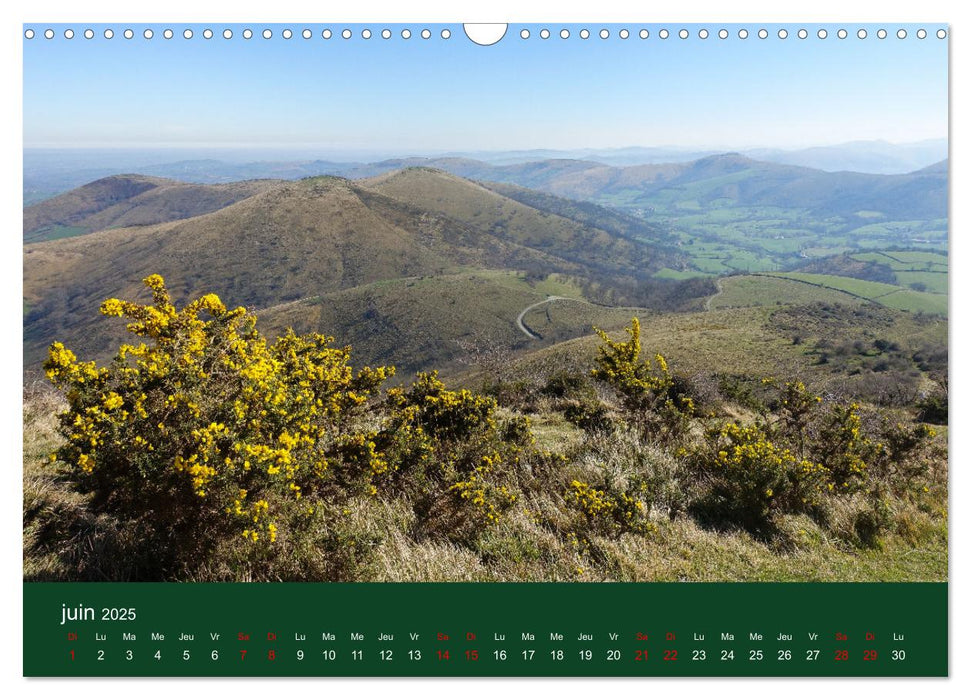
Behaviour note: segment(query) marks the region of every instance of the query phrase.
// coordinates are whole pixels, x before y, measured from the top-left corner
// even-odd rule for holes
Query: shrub
[[[584,398],[592,396],[594,392],[588,378],[579,372],[568,370],[558,370],[549,377],[541,389],[542,393],[554,398]]]
[[[687,501],[685,475],[680,463],[669,451],[643,440],[636,431],[619,429],[610,433],[598,433],[590,436],[579,456],[588,473],[595,474],[598,481],[607,492],[616,493],[624,492],[636,493],[649,513],[671,517],[684,510]]]
[[[793,442],[800,457],[806,457],[806,436],[807,430],[816,413],[817,408],[822,401],[821,397],[807,390],[802,381],[792,381],[785,384],[781,391],[775,408],[780,432]],[[769,379],[765,383],[771,383]]]
[[[466,544],[471,543],[483,528],[496,525],[519,498],[519,462],[533,442],[528,420],[517,415],[503,421],[498,417],[496,400],[466,390],[450,391],[433,373],[419,373],[412,387],[389,389],[386,407],[387,418],[377,440],[393,465],[376,487],[392,495],[404,495],[413,500],[417,518],[413,534],[419,538],[438,537]]]
[[[568,404],[564,409],[564,417],[571,423],[585,431],[595,433],[612,430],[613,424],[608,410],[602,403],[595,401],[584,401]]]
[[[440,476],[429,481],[426,491],[415,495],[414,510],[417,516],[411,534],[416,540],[435,539],[471,546],[484,531],[500,524],[508,512],[520,499],[519,491],[512,485],[508,472],[510,467],[499,454],[484,456],[478,464],[467,471],[458,470],[452,465],[437,465]]]
[[[884,418],[881,427],[874,462],[881,478],[889,485],[900,491],[912,490],[916,482],[926,478],[930,470],[933,440],[937,434],[933,428],[920,423],[910,426]]]
[[[717,378],[718,394],[725,399],[732,401],[745,408],[760,413],[766,412],[766,399],[763,395],[765,383],[759,379],[751,376],[718,374]]]
[[[732,421],[709,433],[710,445],[701,456],[703,471],[713,478],[714,507],[733,521],[753,530],[764,531],[777,514],[792,514],[809,511],[819,500],[823,492],[827,472],[824,466],[806,459],[799,459],[788,449],[773,442],[761,425],[743,426]]]
[[[498,454],[484,457],[481,462],[465,480],[452,484],[447,490],[461,501],[471,504],[472,518],[482,525],[489,525],[498,523],[501,517],[517,500],[517,494],[499,480],[492,479],[495,467],[501,463],[501,458]]]
[[[388,405],[395,414],[437,441],[448,443],[460,442],[484,431],[493,431],[496,426],[494,414],[497,402],[489,397],[478,395],[466,389],[457,392],[448,390],[438,378],[437,372],[418,373],[415,383],[407,389],[397,388],[388,391]]]
[[[854,530],[859,542],[862,546],[871,548],[880,546],[879,536],[889,529],[892,522],[892,512],[888,501],[879,494],[875,494],[869,500],[868,506],[857,513],[854,522]]]
[[[375,434],[358,420],[382,382],[393,373],[393,368],[363,368],[355,374],[349,365],[349,350],[330,347],[331,339],[315,334],[299,337],[290,332],[270,344],[255,329],[255,317],[242,308],[230,310],[212,293],[177,311],[159,275],[145,279],[154,301],[145,305],[110,298],[101,305],[102,314],[129,318],[128,330],[145,341],[123,345],[107,367],[80,361],[60,343],[53,344],[44,367],[50,380],[65,391],[69,408],[61,417],[61,430],[67,442],[53,456],[69,465],[80,488],[92,494],[92,509],[128,519],[150,540],[162,546],[158,554],[174,566],[186,566],[204,556],[221,537],[242,537],[258,548],[303,531],[303,519],[313,515],[315,499],[326,500],[336,487],[360,488],[389,468],[374,442]]]
[[[922,398],[917,402],[918,414],[918,419],[923,422],[944,425],[948,424],[948,397],[946,393],[932,393]]]
[[[604,344],[598,349],[597,367],[591,372],[592,376],[606,383],[619,393],[626,409],[632,413],[638,413],[653,410],[666,398],[672,382],[665,358],[659,354],[655,355],[654,361],[641,359],[640,327],[639,320],[635,317],[625,330],[629,338],[626,342],[613,342],[603,330],[595,329]]]
[[[859,404],[854,402],[848,405],[834,404],[822,422],[814,448],[818,458],[826,469],[827,488],[838,493],[850,493],[863,489],[869,479],[868,462],[876,456],[875,445],[863,430]]]
[[[579,515],[580,522],[577,529],[584,534],[614,536],[627,532],[633,532],[645,534],[656,529],[648,519],[645,505],[639,494],[625,491],[612,493],[593,487],[588,483],[573,479],[564,495],[565,500]]]
[[[612,341],[603,330],[594,329],[603,341],[592,376],[604,382],[616,391],[629,418],[640,427],[645,434],[652,434],[661,439],[674,439],[680,437],[687,429],[695,409],[693,399],[678,393],[666,360],[661,354],[656,354],[652,360],[641,360],[640,327],[639,320],[635,317],[625,332],[629,335],[626,342]]]

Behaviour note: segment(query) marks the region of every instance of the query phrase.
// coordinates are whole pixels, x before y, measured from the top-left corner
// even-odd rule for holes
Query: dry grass
[[[73,491],[60,465],[50,463],[49,455],[59,443],[56,415],[67,405],[55,391],[41,385],[25,387],[24,404],[23,506],[23,572],[25,580],[72,580],[129,578],[128,561],[120,552],[124,531],[108,517],[95,515],[88,510],[86,497]]]
[[[420,527],[411,497],[356,497],[313,522],[296,541],[283,537],[258,569],[247,563],[240,540],[227,541],[197,570],[173,573],[175,579],[200,581],[299,580],[381,581],[946,581],[948,576],[946,467],[934,474],[928,490],[889,499],[886,528],[869,535],[864,527],[874,504],[861,494],[832,500],[823,516],[781,515],[770,538],[760,538],[744,530],[707,528],[685,513],[686,490],[680,462],[661,447],[642,442],[636,434],[588,435],[557,417],[557,412],[542,410],[532,420],[539,445],[565,451],[570,458],[552,471],[538,462],[524,465],[520,477],[524,495],[496,526],[481,528],[470,540],[450,541],[448,531]],[[54,415],[64,406],[61,398],[43,387],[24,392],[24,579],[29,580],[144,580],[145,556],[130,532],[107,516],[90,513],[85,495],[73,492],[60,464],[51,464],[47,456],[58,442]],[[647,480],[655,499],[649,504],[653,529],[645,534],[598,535],[581,530],[582,524],[563,496],[565,487],[573,478],[592,482],[602,478],[620,489],[633,480]]]

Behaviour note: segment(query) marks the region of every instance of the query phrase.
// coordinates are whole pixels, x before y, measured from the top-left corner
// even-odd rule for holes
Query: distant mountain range
[[[880,174],[902,174],[921,169],[948,158],[948,141],[943,138],[905,144],[894,144],[884,141],[858,141],[832,146],[820,146],[791,151],[775,149],[751,149],[743,152],[754,159],[808,167],[828,171],[847,171]]]
[[[705,205],[716,201],[728,206],[775,206],[806,209],[822,217],[851,215],[858,211],[875,211],[891,219],[908,220],[945,218],[947,214],[947,161],[943,161],[910,173],[889,175],[828,171],[756,160],[731,152],[687,162],[619,167],[585,160],[554,159],[507,165],[497,165],[465,158],[415,158],[387,160],[369,164],[344,164],[331,162],[230,164],[219,161],[194,161],[155,167],[150,175],[168,177],[185,182],[218,183],[224,180],[266,178],[290,180],[327,174],[357,180],[411,167],[433,168],[476,181],[511,184],[576,200],[585,200],[612,207],[649,211],[668,202],[690,200]],[[193,190],[191,207],[212,206],[238,198],[259,185],[227,184],[223,189],[211,188],[203,199],[200,189]],[[25,215],[25,234],[35,229],[40,220],[29,206]],[[176,205],[170,196],[180,191],[171,183],[165,206],[182,206],[186,215],[196,212],[185,204]],[[45,216],[50,216],[57,199],[44,206]],[[141,215],[152,205],[140,201]],[[83,196],[83,188],[70,197]]]
[[[536,150],[493,152],[443,153],[443,157],[469,158],[499,165],[505,165],[552,159],[590,160],[608,165],[621,166],[685,162],[728,152],[738,152],[753,159],[784,164],[804,166],[827,171],[848,171],[878,174],[901,174],[920,169],[948,157],[948,139],[931,139],[918,142],[897,144],[879,140],[846,142],[842,144],[795,149],[763,148],[737,149],[733,148],[633,147],[612,149]]]
[[[552,160],[513,165],[497,166],[461,159],[437,159],[421,163],[471,179],[513,184],[577,200],[586,200],[617,207],[650,210],[671,201],[693,200],[705,207],[717,201],[723,206],[772,206],[806,209],[821,217],[853,215],[857,211],[876,211],[891,219],[929,219],[947,217],[947,163],[941,162],[915,172],[898,175],[878,175],[848,172],[831,173],[809,168],[756,161],[739,154],[720,154],[685,163],[615,167],[586,161]],[[382,165],[397,167],[417,164],[410,161],[389,161]]]
[[[27,149],[24,153],[24,202],[29,204],[106,176],[133,172],[183,181],[213,184],[265,178],[292,179],[329,174],[352,178],[373,176],[405,164],[427,164],[439,161],[472,161],[493,166],[508,166],[547,161],[582,161],[617,167],[689,162],[733,151],[725,148],[699,149],[671,147],[632,147],[617,149],[539,150],[447,153],[407,158],[383,157],[358,158],[359,154],[334,153],[321,157],[309,151],[221,151],[217,149],[199,150],[117,150],[106,151]],[[875,174],[905,174],[928,166],[948,158],[948,143],[945,138],[895,145],[882,141],[864,141],[794,150],[770,149],[751,149],[738,151],[742,155],[759,161],[808,167],[829,172],[847,171]]]

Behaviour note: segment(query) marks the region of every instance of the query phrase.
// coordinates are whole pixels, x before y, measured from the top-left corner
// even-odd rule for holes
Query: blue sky
[[[947,136],[947,41],[935,37],[938,25],[926,25],[927,39],[917,39],[916,25],[887,25],[891,32],[905,26],[908,38],[877,38],[878,25],[784,25],[790,36],[778,39],[779,25],[691,25],[688,40],[676,37],[681,25],[663,25],[672,35],[661,40],[662,25],[632,25],[629,39],[618,38],[619,26],[609,24],[610,39],[596,36],[602,25],[589,25],[590,39],[579,39],[580,25],[511,25],[506,37],[494,47],[478,47],[465,37],[460,25],[450,25],[451,39],[440,39],[442,25],[391,25],[393,37],[385,41],[379,34],[386,25],[331,25],[333,39],[321,39],[322,25],[278,25],[269,41],[258,34],[243,40],[244,25],[211,25],[217,34],[210,40],[202,38],[203,25],[113,25],[114,39],[103,39],[104,25],[29,25],[39,34],[24,43],[24,146],[297,146],[413,152],[676,145],[695,147],[792,147],[870,139],[904,142]],[[49,26],[57,33],[51,41],[39,35]],[[433,29],[427,41],[417,35],[423,26]],[[288,41],[279,35],[285,26],[295,30]],[[543,26],[554,32],[548,40],[538,37]],[[715,36],[722,26],[731,32],[727,40]],[[90,41],[80,35],[89,26],[96,34]],[[347,26],[354,34],[348,41],[338,35]],[[400,38],[402,26],[412,29],[410,40]],[[801,26],[810,31],[807,40],[795,36]],[[845,40],[835,36],[841,26],[851,32]],[[314,32],[308,41],[299,36],[305,26]],[[755,36],[762,26],[770,31],[767,40]],[[136,33],[130,41],[121,36],[128,26]],[[696,36],[702,26],[711,32],[706,40]],[[151,41],[141,36],[147,26],[155,32]],[[176,32],[169,41],[161,33],[168,26]],[[220,35],[227,26],[235,36],[227,41]],[[76,31],[73,39],[62,38],[67,26]],[[182,39],[185,27],[193,29],[194,39]],[[748,39],[737,38],[740,26],[749,30]],[[642,26],[651,34],[645,41],[637,35]],[[858,28],[866,27],[867,39],[856,38]],[[518,36],[524,26],[532,33],[528,40]],[[360,37],[365,26],[374,33],[370,39]],[[558,38],[563,27],[570,31],[570,39]],[[816,38],[820,27],[828,31],[827,39]]]

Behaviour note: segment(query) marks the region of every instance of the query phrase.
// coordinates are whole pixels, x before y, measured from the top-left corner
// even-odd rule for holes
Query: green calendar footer
[[[24,676],[651,676],[947,676],[947,583],[537,584],[337,584],[24,583]]]

